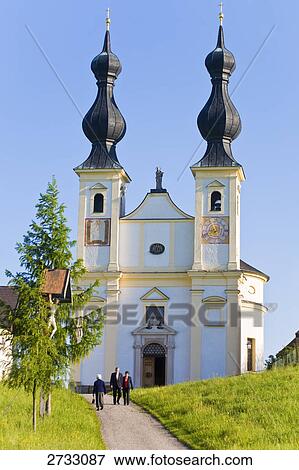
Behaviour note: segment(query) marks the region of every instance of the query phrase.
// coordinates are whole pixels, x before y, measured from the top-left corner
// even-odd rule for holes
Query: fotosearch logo
[[[265,313],[277,311],[277,304],[270,303],[263,306],[259,304],[253,305],[252,307],[240,308],[240,304],[236,303],[232,303],[221,305],[217,303],[202,304],[197,310],[194,305],[187,303],[170,303],[167,307],[167,313],[163,307],[158,307],[154,304],[147,307],[156,309],[156,312],[145,314],[141,312],[138,304],[111,304],[104,306],[102,310],[105,317],[105,323],[109,325],[122,325],[135,327],[143,325],[147,325],[153,327],[163,328],[164,323],[173,328],[180,323],[189,327],[208,326],[221,326],[238,327],[243,319],[251,319],[253,327],[263,327],[263,318]]]

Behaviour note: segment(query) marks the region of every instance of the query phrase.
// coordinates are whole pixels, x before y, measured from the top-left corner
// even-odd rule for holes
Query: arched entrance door
[[[166,369],[165,365],[166,361],[165,349],[161,344],[157,343],[150,343],[145,346],[143,350],[143,386],[145,387],[158,386],[165,385],[165,375]]]

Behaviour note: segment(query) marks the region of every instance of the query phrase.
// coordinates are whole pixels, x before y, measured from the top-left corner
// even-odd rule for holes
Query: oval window
[[[165,246],[163,244],[159,243],[155,243],[150,246],[150,250],[149,250],[151,254],[157,255],[162,254],[165,250]]]

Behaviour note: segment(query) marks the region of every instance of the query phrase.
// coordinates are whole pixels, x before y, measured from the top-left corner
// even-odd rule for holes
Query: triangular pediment
[[[169,326],[164,324],[162,328],[160,327],[153,326],[153,327],[149,329],[144,325],[138,327],[130,333],[133,335],[153,336],[155,337],[159,336],[172,335],[176,335],[176,330],[175,330]]]
[[[107,190],[107,187],[105,186],[101,183],[98,183],[94,185],[89,189],[92,190]]]
[[[208,184],[207,187],[212,188],[222,188],[226,186],[224,185],[220,182],[218,180],[214,180],[214,181]]]
[[[159,193],[148,193],[144,199],[138,207],[134,210],[125,216],[120,219],[123,220],[170,220],[174,219],[175,220],[180,219],[193,220],[193,217],[189,215],[180,209],[172,200],[167,192],[163,192]]]
[[[169,299],[169,297],[160,290],[158,288],[154,287],[140,298],[140,300],[145,301],[168,301]]]

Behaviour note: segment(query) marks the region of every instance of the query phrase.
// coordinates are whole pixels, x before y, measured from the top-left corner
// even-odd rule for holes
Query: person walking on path
[[[97,379],[94,383],[93,390],[93,403],[94,401],[94,395],[96,398],[96,410],[99,411],[99,408],[103,409],[104,405],[104,394],[106,394],[106,388],[105,383],[102,379],[102,378],[101,374],[97,374]]]
[[[120,372],[119,367],[116,367],[114,372],[111,374],[110,383],[113,393],[113,401],[114,405],[119,404],[120,404],[121,392],[123,381],[123,377],[121,373]]]
[[[122,383],[123,393],[124,405],[129,405],[130,399],[130,390],[133,390],[133,385],[131,377],[128,371],[126,371],[124,376],[123,379],[123,385]]]

